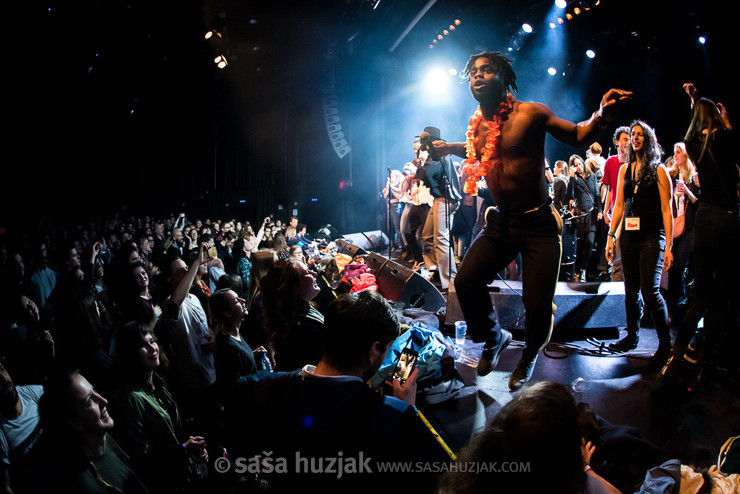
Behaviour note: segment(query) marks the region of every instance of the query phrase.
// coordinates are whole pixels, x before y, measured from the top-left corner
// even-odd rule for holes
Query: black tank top
[[[639,179],[634,175],[635,164],[631,163],[625,170],[623,193],[625,204],[625,210],[624,217],[640,217],[640,233],[645,234],[649,234],[664,233],[660,195],[657,179],[648,181],[644,177]]]

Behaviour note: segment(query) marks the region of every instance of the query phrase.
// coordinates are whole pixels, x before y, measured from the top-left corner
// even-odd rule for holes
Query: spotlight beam
[[[394,43],[389,50],[389,52],[393,52],[396,48],[431,7],[435,4],[437,0],[429,0],[427,3],[414,18],[401,34],[397,40]]]

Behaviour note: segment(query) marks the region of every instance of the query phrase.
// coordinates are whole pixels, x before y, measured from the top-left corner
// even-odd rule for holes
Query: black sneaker
[[[508,346],[512,338],[512,334],[508,331],[504,329],[500,329],[498,342],[489,348],[487,343],[483,350],[477,366],[477,374],[480,376],[484,376],[488,374],[496,367],[501,351]]]
[[[636,349],[638,345],[639,341],[639,336],[635,333],[628,333],[626,336],[617,342],[609,345],[609,348],[617,352],[627,352]]]
[[[510,391],[516,391],[520,389],[528,382],[532,375],[535,364],[537,360],[537,354],[531,361],[522,357],[519,362],[514,371],[513,371],[508,384]]]

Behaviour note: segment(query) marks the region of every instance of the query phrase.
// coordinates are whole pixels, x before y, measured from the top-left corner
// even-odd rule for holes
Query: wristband
[[[609,233],[608,231],[608,236],[610,236],[614,238],[616,237],[615,233],[610,231]]]

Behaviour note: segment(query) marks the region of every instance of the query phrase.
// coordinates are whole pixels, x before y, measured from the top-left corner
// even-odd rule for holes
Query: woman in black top
[[[653,129],[643,122],[635,121],[630,126],[631,143],[629,163],[621,166],[618,178],[617,195],[606,250],[607,261],[612,262],[614,251],[614,238],[619,233],[624,275],[627,336],[609,346],[614,350],[623,352],[635,349],[639,341],[638,332],[641,315],[640,294],[655,324],[659,345],[651,362],[651,366],[661,367],[669,357],[671,347],[667,308],[660,291],[661,271],[669,269],[672,264],[672,231],[673,227],[671,179],[667,170],[660,161],[662,151]]]
[[[701,191],[694,229],[694,297],[679,329],[671,359],[660,373],[667,379],[675,376],[687,346],[697,328],[699,320],[704,317],[704,352],[700,358],[705,362],[712,362],[719,347],[719,338],[723,329],[737,328],[737,281],[739,272],[738,249],[740,245],[740,227],[738,221],[738,169],[736,136],[723,105],[717,104],[706,98],[698,98],[695,87],[689,83],[683,86],[691,98],[694,110],[693,117],[685,138],[688,155],[695,164],[698,172]]]
[[[241,328],[242,322],[247,314],[246,301],[242,298],[232,289],[217,289],[209,300],[214,329],[216,333],[216,347],[215,364],[219,385],[224,399],[228,399],[236,390],[239,386],[253,380],[257,380],[265,374],[258,371],[253,351],[243,336]]]
[[[263,324],[274,359],[274,367],[276,371],[291,371],[299,369],[308,364],[316,365],[322,356],[323,316],[310,302],[321,292],[316,282],[316,276],[305,264],[281,259],[274,263],[262,280],[263,302]]]
[[[582,158],[577,155],[572,155],[569,161],[569,169],[570,179],[568,183],[568,197],[574,201],[574,209],[573,213],[576,218],[577,238],[577,252],[575,264],[575,281],[586,281],[586,270],[589,264],[596,234],[597,222],[602,216],[601,200],[597,185],[597,178],[585,164]]]
[[[250,405],[244,400],[245,394],[244,390],[248,384],[267,376],[270,371],[258,369],[253,350],[248,344],[241,328],[247,314],[246,301],[231,289],[217,289],[209,299],[210,310],[216,335],[215,365],[219,395],[224,409],[223,442],[229,452],[239,453],[244,446],[233,440],[236,436],[234,428],[245,427],[243,414],[244,408]]]

